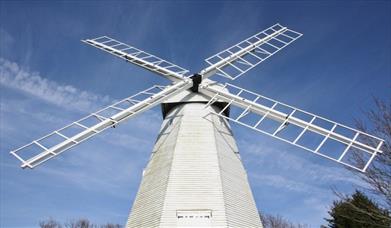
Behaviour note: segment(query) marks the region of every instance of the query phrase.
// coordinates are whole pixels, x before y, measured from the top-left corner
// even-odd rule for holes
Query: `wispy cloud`
[[[145,113],[126,123],[120,125],[114,129],[110,129],[94,138],[83,143],[46,163],[34,170],[20,170],[16,160],[6,152],[12,149],[53,130],[81,117],[81,112],[92,112],[114,99],[110,96],[98,94],[82,90],[71,84],[61,84],[47,78],[42,74],[31,72],[28,68],[20,67],[22,65],[0,57],[0,78],[1,96],[0,105],[0,153],[0,166],[2,174],[0,180],[2,205],[10,209],[9,215],[24,208],[26,216],[31,216],[31,221],[44,218],[51,210],[49,209],[55,200],[41,204],[37,203],[49,198],[57,199],[64,209],[71,202],[78,203],[93,195],[99,195],[103,197],[96,197],[92,205],[80,205],[78,210],[71,212],[79,216],[86,212],[88,218],[98,221],[105,215],[104,219],[121,222],[125,221],[130,203],[134,196],[141,177],[142,169],[148,161],[149,153],[152,149],[154,136],[158,131],[161,118],[158,111],[154,109]],[[96,205],[105,204],[108,197],[119,209],[113,209],[117,214],[110,215],[103,212]],[[24,195],[25,191],[37,193],[27,204],[14,199],[13,195]],[[57,219],[63,216],[70,216],[69,212],[55,209],[55,215]],[[1,221],[11,220],[11,216],[0,214]],[[118,217],[119,211],[123,213]]]
[[[118,195],[122,182],[127,181],[133,182],[137,173],[135,169],[140,170],[148,158],[148,154],[137,153],[140,151],[151,150],[153,142],[145,138],[153,138],[152,130],[158,130],[160,118],[157,111],[148,111],[145,115],[139,116],[131,123],[124,124],[115,129],[109,130],[95,139],[93,145],[86,143],[79,146],[80,153],[67,153],[53,160],[51,164],[40,167],[35,175],[44,174],[53,179],[60,179],[67,183],[79,186],[84,189],[94,190],[98,186],[106,192]],[[21,139],[10,142],[12,138],[25,132],[35,132],[29,127],[38,126],[43,130],[51,126],[66,124],[74,111],[89,112],[112,100],[109,96],[96,94],[91,92],[81,90],[72,85],[62,85],[54,81],[49,80],[37,73],[30,72],[14,62],[0,58],[0,85],[9,88],[34,96],[35,100],[25,100],[18,97],[8,97],[0,102],[1,107],[2,123],[0,127],[2,134],[2,139],[11,144],[20,144]],[[15,169],[14,161],[8,158],[1,161],[2,168]],[[45,102],[49,103],[46,109],[39,109],[32,112],[29,107],[33,104],[40,105]],[[2,182],[8,185],[17,184],[14,180],[5,178]],[[16,122],[11,119],[21,115],[30,117]],[[11,145],[2,145],[2,149],[8,149]],[[125,197],[129,194],[125,192],[120,197]],[[106,164],[117,164],[114,168]],[[54,105],[61,107],[53,110]],[[27,127],[22,133],[18,131]],[[28,122],[35,122],[31,125],[25,123]],[[129,125],[134,131],[128,130]],[[128,171],[123,172],[124,166]],[[124,151],[128,152],[126,154],[120,153]],[[132,132],[139,132],[133,135]],[[117,152],[112,154],[112,150]],[[127,156],[126,160],[123,156]]]
[[[62,85],[54,81],[49,80],[43,77],[38,72],[30,72],[24,69],[16,63],[0,57],[0,84],[1,84],[7,87],[17,89],[29,94],[33,95],[45,101],[65,108],[84,112],[87,111],[95,110],[98,104],[102,104],[107,103],[111,100],[109,96],[103,96],[78,89],[71,85]]]

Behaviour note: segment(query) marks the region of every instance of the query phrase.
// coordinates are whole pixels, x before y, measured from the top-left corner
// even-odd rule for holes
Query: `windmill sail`
[[[83,42],[102,50],[127,61],[142,67],[148,70],[159,74],[173,81],[180,81],[190,75],[187,75],[189,71],[183,68],[168,61],[162,59],[154,55],[148,53],[139,49],[126,44],[114,39],[107,36],[98,37],[98,38],[82,40]]]
[[[302,36],[302,34],[282,26],[280,24],[276,24],[248,38],[241,42],[210,57],[204,60],[211,66],[200,72],[206,78],[215,74],[234,80],[281,50]]]
[[[22,162],[21,168],[33,168],[42,163],[54,157],[91,137],[132,117],[149,109],[176,94],[192,86],[191,80],[185,80],[169,86],[153,86],[134,95],[117,102],[68,125],[19,148],[9,152]],[[49,145],[54,143],[54,145]]]
[[[230,84],[225,84],[224,88],[231,90],[228,92],[219,88],[206,85],[201,86],[200,92],[212,97],[208,104],[209,105],[213,103],[217,100],[224,101],[227,103],[217,115],[236,123],[284,141],[357,170],[365,172],[377,153],[381,153],[382,139],[313,114],[282,103],[258,94]],[[365,161],[358,164],[352,159],[357,154],[363,155]],[[235,114],[232,109],[229,117],[224,114],[225,109],[233,106],[239,109]]]

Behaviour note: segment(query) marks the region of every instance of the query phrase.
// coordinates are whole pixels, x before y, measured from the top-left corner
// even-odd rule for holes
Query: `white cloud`
[[[80,90],[71,85],[61,85],[55,82],[42,77],[36,72],[29,72],[24,69],[14,62],[9,61],[3,58],[0,58],[0,84],[1,84],[7,87],[17,89],[29,94],[33,95],[47,102],[69,109],[86,112],[97,109],[97,104],[108,103],[111,99],[107,96],[102,96],[86,91]]]

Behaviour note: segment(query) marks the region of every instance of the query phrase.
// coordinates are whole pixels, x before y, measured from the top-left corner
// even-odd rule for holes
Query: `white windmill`
[[[150,159],[144,171],[142,180],[127,223],[127,227],[215,226],[228,227],[262,227],[258,213],[229,123],[234,122],[294,145],[362,172],[366,170],[376,154],[381,152],[383,140],[354,129],[230,84],[221,84],[208,78],[216,74],[233,80],[240,76],[293,42],[303,35],[286,27],[276,24],[205,60],[210,66],[193,75],[188,74],[187,70],[155,56],[106,36],[82,41],[86,43],[153,72],[172,81],[168,86],[156,85],[91,114],[11,152],[18,159],[22,162],[21,168],[33,168],[93,136],[161,103],[164,119]],[[356,153],[362,153],[367,160],[363,163],[355,163],[349,158]],[[45,143],[54,138],[58,141],[55,145],[49,145]],[[319,138],[316,140],[306,137],[311,135]],[[369,138],[372,143],[368,144]]]

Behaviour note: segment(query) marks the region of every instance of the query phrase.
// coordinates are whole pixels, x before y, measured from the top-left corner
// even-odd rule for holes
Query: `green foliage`
[[[331,217],[330,219],[326,219],[329,227],[334,228],[391,228],[391,219],[390,212],[386,210],[381,208],[364,194],[357,190],[351,197],[345,197],[338,201],[334,201],[331,210],[328,212]]]

